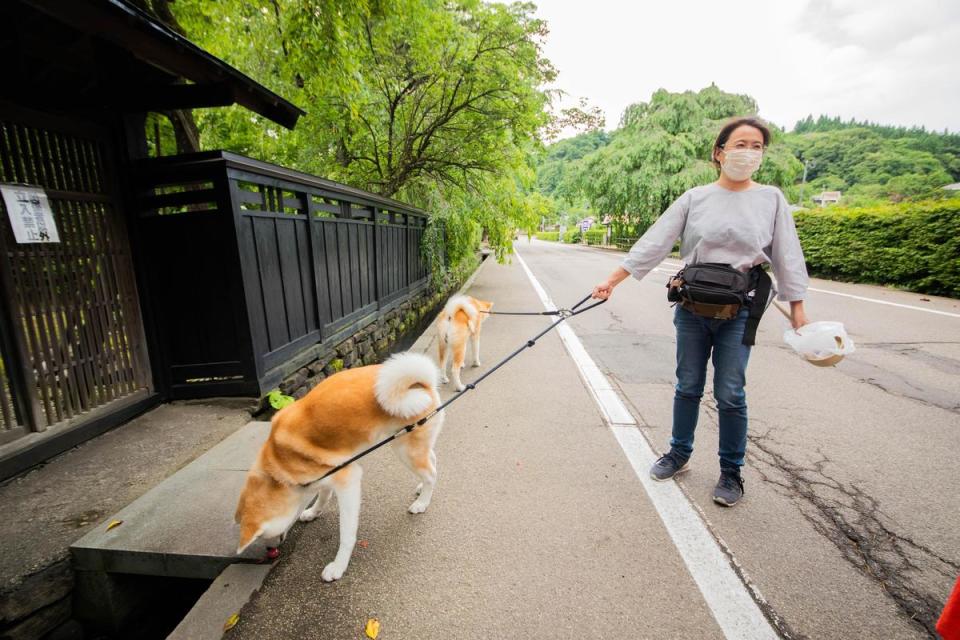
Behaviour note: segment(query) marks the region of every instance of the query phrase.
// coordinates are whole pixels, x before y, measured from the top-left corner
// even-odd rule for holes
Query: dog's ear
[[[264,483],[262,479],[256,475],[250,474],[247,478],[239,499],[235,515],[235,522],[241,525],[241,532],[238,544],[237,555],[241,553],[264,532],[259,525],[261,518],[257,517],[256,508],[257,501],[255,495]]]
[[[482,310],[486,311],[490,311],[493,307],[494,303],[490,301],[486,301],[478,300],[477,302]]]
[[[255,522],[251,519],[248,519],[241,524],[241,535],[238,543],[237,554],[240,555],[254,542],[262,535],[263,531],[262,527],[257,527]]]

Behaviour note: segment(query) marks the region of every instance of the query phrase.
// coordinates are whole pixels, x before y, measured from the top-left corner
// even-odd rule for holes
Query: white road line
[[[807,290],[834,295],[885,305],[903,308],[952,317],[960,318],[960,314],[931,309],[910,305],[880,300],[849,294],[842,293],[821,289],[810,287]]]
[[[658,483],[649,477],[649,468],[658,458],[637,427],[635,421],[604,374],[600,371],[570,326],[564,322],[557,328],[560,336],[657,512],[719,626],[727,638],[742,640],[771,640],[779,637],[752,598],[748,589],[731,566],[730,561],[686,497],[675,482]],[[515,250],[515,256],[525,271],[546,310],[556,310],[555,306],[520,255]]]

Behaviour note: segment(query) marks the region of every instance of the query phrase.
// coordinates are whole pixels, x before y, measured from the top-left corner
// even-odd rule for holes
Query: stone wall
[[[74,573],[68,560],[64,559],[27,577],[23,581],[0,594],[0,638],[14,640],[33,640],[39,638],[78,638],[82,633],[77,623],[71,620],[71,595],[74,585]]]

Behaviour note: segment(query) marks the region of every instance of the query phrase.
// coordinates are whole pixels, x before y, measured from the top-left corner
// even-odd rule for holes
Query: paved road
[[[763,319],[748,371],[750,437],[746,502],[732,511],[714,507],[708,498],[717,474],[716,408],[710,397],[704,407],[692,466],[682,484],[774,609],[796,634],[813,638],[904,638],[928,636],[960,568],[960,302],[953,300],[900,292],[877,287],[813,280],[807,306],[810,319],[843,320],[858,349],[836,368],[820,369],[801,361],[782,343],[784,320],[773,308]],[[573,318],[572,324],[589,352],[612,379],[643,422],[642,428],[655,447],[668,447],[674,360],[674,333],[662,283],[680,266],[670,259],[642,282],[630,279],[617,289],[611,301],[594,313]],[[554,300],[572,300],[615,269],[623,254],[588,248],[534,242],[520,244],[520,253]]]
[[[384,626],[380,638],[709,638],[772,637],[771,624],[746,610],[753,606],[793,638],[922,638],[960,563],[960,483],[954,458],[960,439],[956,385],[960,368],[960,318],[811,293],[810,316],[845,321],[860,349],[834,370],[805,364],[781,346],[779,318],[765,317],[750,366],[751,449],[745,502],[731,511],[718,508],[708,499],[717,475],[715,410],[706,401],[692,470],[681,484],[691,503],[670,482],[650,488],[635,474],[636,452],[623,443],[633,437],[662,449],[668,439],[673,377],[673,330],[661,283],[667,274],[655,273],[646,282],[624,282],[608,304],[569,321],[586,352],[606,375],[640,427],[610,427],[557,333],[550,333],[451,407],[438,446],[440,479],[431,509],[421,517],[405,513],[415,482],[390,453],[378,452],[364,463],[364,500],[357,551],[343,581],[326,586],[318,574],[336,550],[336,513],[330,509],[313,523],[297,526],[283,547],[283,558],[227,638],[359,638],[367,617],[378,617]],[[548,295],[561,306],[578,300],[618,263],[619,255],[593,249],[523,241],[518,251]],[[486,262],[469,293],[495,301],[499,310],[543,308],[518,259],[511,266]],[[482,347],[485,367],[496,362],[546,325],[540,317],[497,317],[487,321]],[[866,287],[817,282],[815,287],[960,314],[958,303]],[[721,549],[727,549],[762,604],[758,609]],[[720,563],[735,580],[733,587],[712,569]],[[428,334],[413,349],[433,349]],[[743,609],[745,617],[731,619],[731,608]],[[484,369],[466,371],[465,380],[472,380]]]
[[[477,638],[686,638],[693,634],[705,640],[724,637],[656,513],[554,331],[450,407],[438,445],[439,482],[431,506],[423,516],[406,513],[417,481],[389,451],[379,451],[363,462],[364,486],[359,536],[368,546],[358,546],[343,580],[324,585],[319,572],[335,553],[337,516],[332,504],[314,523],[296,526],[282,547],[282,559],[226,638],[272,639],[277,638],[361,638],[366,619],[377,616],[383,625],[380,640]],[[469,292],[505,308],[538,310],[540,303],[520,265],[498,265],[491,259],[484,264]],[[487,322],[481,345],[485,366],[501,360],[546,326],[544,317],[496,318]],[[434,353],[433,337],[429,333],[413,347]],[[464,381],[474,380],[484,369],[465,369]]]

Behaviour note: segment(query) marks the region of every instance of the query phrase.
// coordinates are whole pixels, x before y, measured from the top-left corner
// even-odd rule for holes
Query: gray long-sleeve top
[[[713,183],[688,190],[671,205],[633,246],[621,266],[637,279],[641,279],[667,256],[679,236],[681,240],[680,252],[684,263],[709,262],[728,264],[745,272],[755,265],[769,262],[777,279],[778,297],[781,301],[804,300],[809,281],[802,250],[791,213],[785,198],[778,188],[761,184],[746,191],[733,192]]]

